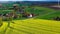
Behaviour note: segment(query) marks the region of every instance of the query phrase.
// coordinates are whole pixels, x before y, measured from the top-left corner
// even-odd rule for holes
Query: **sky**
[[[0,1],[58,1],[58,0],[0,0]],[[59,0],[60,1],[60,0]]]

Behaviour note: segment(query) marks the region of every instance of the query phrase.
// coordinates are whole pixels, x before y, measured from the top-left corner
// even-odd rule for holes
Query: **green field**
[[[12,20],[16,23],[10,23],[12,22],[8,23],[7,21],[4,21],[2,27],[0,27],[0,34],[60,34],[60,21],[55,21],[50,19],[53,17],[58,16],[60,15],[60,10],[56,10],[44,7],[35,7],[37,6],[34,7],[35,9],[36,10],[32,10],[32,8],[25,8],[25,11],[28,12],[36,14],[38,16],[36,16],[32,18],[21,20],[22,19],[18,20]],[[3,13],[3,14],[11,12],[13,10],[0,10],[0,14]]]

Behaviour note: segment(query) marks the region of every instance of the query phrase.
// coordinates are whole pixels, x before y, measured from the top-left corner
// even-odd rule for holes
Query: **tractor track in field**
[[[54,7],[51,6],[49,6],[47,7],[55,10],[60,10],[60,7],[56,6],[57,7],[52,6]]]
[[[24,32],[29,34],[33,34],[31,33],[30,32],[19,29],[12,27],[10,27],[10,23],[9,22],[7,28],[6,27],[3,33],[4,34],[6,34],[6,32],[9,27],[11,29],[14,30],[12,29]]]
[[[55,6],[51,5],[53,6],[41,6],[44,7],[56,10],[60,10],[60,6]]]
[[[10,24],[9,22],[3,33],[4,34],[5,34],[7,30],[10,26]]]
[[[40,28],[41,30],[49,31],[49,32],[56,32],[56,33],[60,33],[60,32],[52,30],[51,29],[42,28],[41,26],[38,28],[37,27],[30,27],[30,26],[22,25],[23,29],[27,29],[30,30],[30,29],[39,30]],[[42,25],[42,24],[39,24]],[[27,28],[26,27],[27,27]],[[29,28],[29,29],[28,28]],[[36,29],[35,29],[36,28]]]
[[[47,14],[39,15],[38,15],[32,18],[35,18],[39,16],[41,17],[51,14],[58,12],[57,11],[56,9],[55,11],[46,13]],[[45,6],[45,8],[46,8],[46,7]],[[47,8],[48,8],[48,7],[47,6]],[[36,8],[35,7],[35,9],[36,9]],[[51,8],[50,7],[50,9],[51,9]],[[53,8],[53,10],[54,10],[54,9]]]
[[[60,33],[60,32],[59,32],[52,30],[47,29],[40,27],[39,28],[35,27],[25,26],[26,25],[22,26],[24,28],[22,29],[31,30],[31,29],[38,30],[38,31],[42,30],[50,32],[53,32]],[[27,27],[27,28],[26,29],[26,27]],[[35,29],[35,28],[36,28],[37,29]],[[39,30],[39,29],[40,29],[41,30]]]
[[[48,26],[44,24],[45,25],[38,23],[37,24],[39,27],[40,25],[44,26]],[[60,28],[60,27],[56,26],[53,26],[53,27]],[[31,23],[27,22],[30,24],[36,24],[36,23]],[[17,24],[17,23],[15,24],[20,25],[22,24]],[[50,25],[47,27],[51,27]]]
[[[13,27],[9,27],[10,29],[20,31],[30,34],[33,34],[31,32],[25,31],[21,29],[18,29]]]
[[[27,34],[34,34],[36,32],[37,33],[37,32],[40,32],[40,30],[43,30],[43,33],[45,30],[46,32],[53,33],[55,32],[55,33],[60,33],[60,31],[57,30],[53,30],[52,27],[54,27],[54,28],[60,28],[60,27],[57,27],[57,26],[52,26],[52,27],[50,25],[46,25],[46,24],[44,25],[44,24],[39,24],[39,23],[37,23],[37,26],[35,25],[36,26],[24,25],[24,24],[17,24],[17,23],[14,24],[12,23],[12,25],[10,24],[12,26],[6,28],[4,31],[5,33],[4,34],[6,33],[7,30],[7,28],[13,29],[12,30],[17,30],[17,31],[20,31],[24,33],[27,33]],[[26,22],[27,24],[32,24],[33,25],[33,24],[36,24],[36,23],[30,23],[30,22]],[[24,21],[21,21],[21,23],[23,23]],[[15,27],[14,25],[16,25]],[[13,26],[12,25],[13,25]],[[20,28],[20,29],[19,28]],[[35,32],[34,31],[35,31]]]
[[[48,13],[43,15],[39,15],[33,18],[35,18],[39,16],[41,17],[46,16],[50,14],[56,13],[58,11],[53,12],[55,11],[51,12]]]

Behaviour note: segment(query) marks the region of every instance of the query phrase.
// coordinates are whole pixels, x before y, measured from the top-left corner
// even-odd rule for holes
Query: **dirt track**
[[[51,8],[56,10],[60,10],[60,6],[48,6],[48,8]]]

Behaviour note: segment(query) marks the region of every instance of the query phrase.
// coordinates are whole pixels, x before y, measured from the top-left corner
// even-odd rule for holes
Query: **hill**
[[[14,20],[15,24],[11,23],[10,22],[10,26],[9,28],[7,22],[5,23],[4,21],[5,26],[3,25],[1,29],[0,27],[1,31],[0,29],[1,33],[6,34],[60,34],[60,21],[58,22],[59,21],[47,20],[40,19],[36,19],[30,18],[32,19],[20,20]],[[6,27],[6,25],[7,25],[7,26]],[[4,27],[5,27],[5,28],[4,29]]]

